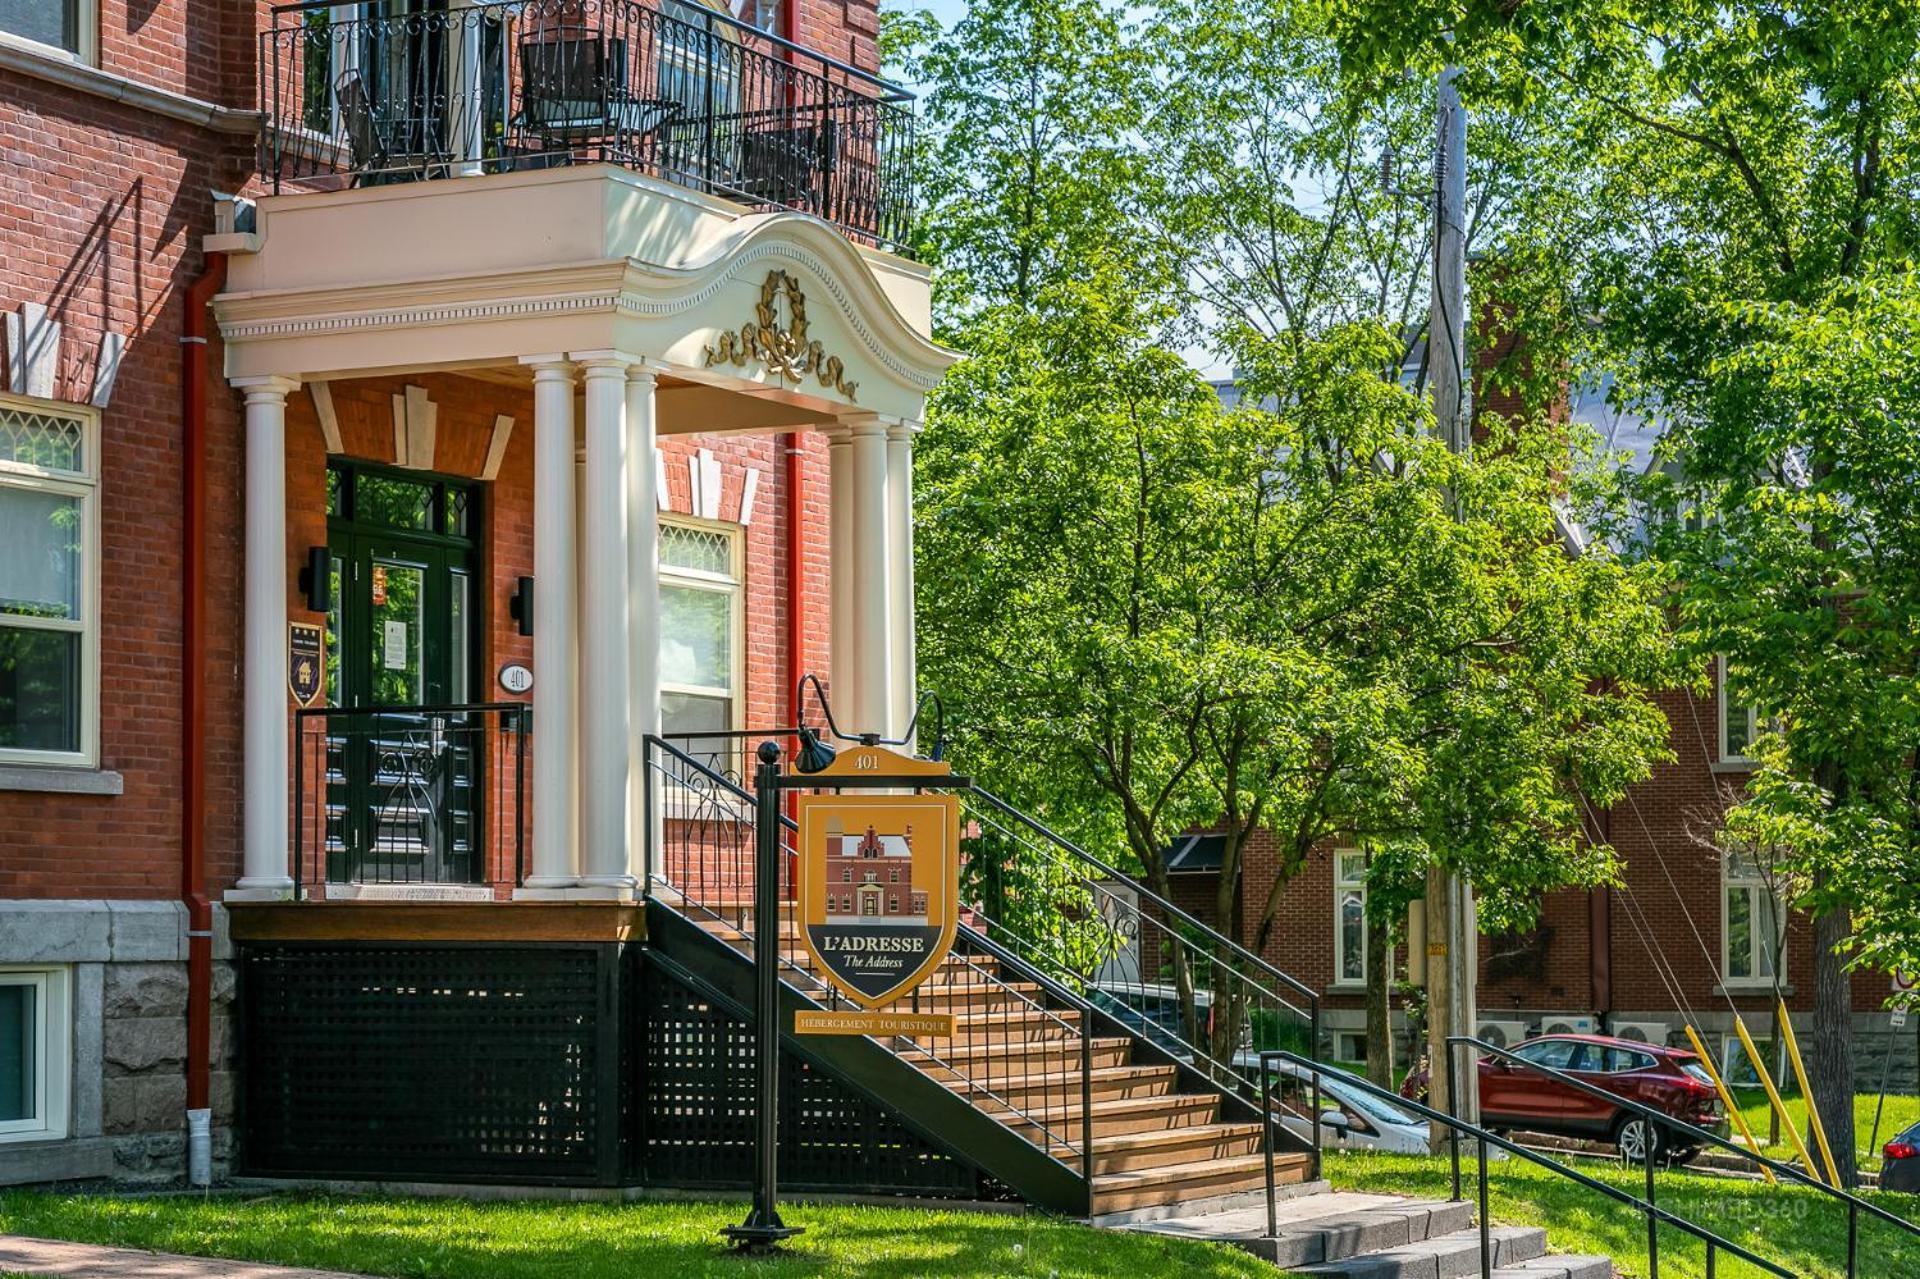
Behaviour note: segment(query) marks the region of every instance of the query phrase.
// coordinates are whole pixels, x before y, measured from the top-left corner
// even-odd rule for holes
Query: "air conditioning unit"
[[[1667,1047],[1671,1024],[1664,1022],[1614,1022],[1611,1033],[1616,1037],[1645,1043],[1657,1047]]]
[[[1476,1037],[1496,1047],[1509,1048],[1527,1038],[1528,1023],[1524,1021],[1490,1020],[1479,1023]]]
[[[1593,1016],[1558,1016],[1550,1015],[1542,1019],[1542,1034],[1579,1034],[1586,1035],[1595,1034],[1597,1025],[1596,1020]]]

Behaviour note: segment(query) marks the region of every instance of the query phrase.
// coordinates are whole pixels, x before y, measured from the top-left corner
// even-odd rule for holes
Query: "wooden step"
[[[1096,1175],[1232,1159],[1261,1153],[1261,1129],[1258,1123],[1218,1123],[1103,1138],[1096,1132],[1094,1150]],[[1056,1157],[1069,1160],[1075,1152],[1056,1150]]]
[[[1082,1059],[1080,1038],[1035,1041],[1023,1043],[992,1043],[970,1044],[952,1040],[941,1044],[931,1053],[914,1049],[901,1054],[902,1058],[911,1062],[934,1059],[971,1077],[1003,1079],[1015,1083],[1037,1067],[1046,1071],[1078,1074]],[[1091,1065],[1095,1068],[1124,1065],[1130,1060],[1132,1041],[1125,1037],[1094,1039],[1091,1049]]]
[[[1255,1154],[1097,1175],[1094,1179],[1092,1210],[1094,1216],[1177,1203],[1189,1202],[1263,1189],[1265,1184],[1265,1155]],[[1299,1184],[1307,1179],[1311,1158],[1304,1153],[1275,1154],[1275,1184]],[[1095,1158],[1099,1159],[1099,1145],[1096,1141]]]
[[[994,1043],[1022,1043],[1061,1039],[1079,1039],[1080,1013],[1072,1010],[1044,1010],[1021,1005],[1011,1005],[988,1012],[954,1015],[954,1033],[950,1036],[919,1036],[915,1038],[933,1044],[936,1051],[943,1051],[943,1045],[970,1046]],[[910,1007],[910,1000],[902,1000],[895,1011]]]
[[[951,1070],[923,1061],[921,1069],[952,1090],[970,1098],[983,1113],[1002,1115],[1004,1122],[1016,1122],[1017,1116],[1006,1115],[1007,1106],[1041,1113],[1050,1108],[1072,1110],[1078,1107],[1081,1084],[1080,1070],[1032,1074],[1016,1079],[971,1080],[955,1077]],[[1177,1077],[1174,1066],[1127,1066],[1095,1067],[1089,1078],[1089,1089],[1093,1103],[1164,1096],[1170,1093]],[[992,1097],[981,1095],[991,1084]]]
[[[1094,1100],[1090,1109],[1097,1145],[1106,1138],[1145,1132],[1157,1132],[1215,1123],[1219,1110],[1219,1098],[1213,1094],[1174,1094],[1170,1093]],[[1066,1104],[1024,1110],[1023,1116],[1003,1116],[1003,1123],[1035,1141],[1043,1125],[1055,1140],[1079,1142],[1083,1116],[1077,1097]]]
[[[939,972],[934,977],[900,1002],[911,1011],[934,1011],[959,1013],[970,1008],[992,1007],[1008,1003],[1039,1002],[1041,989],[1037,983],[1011,982],[989,984],[945,981]]]

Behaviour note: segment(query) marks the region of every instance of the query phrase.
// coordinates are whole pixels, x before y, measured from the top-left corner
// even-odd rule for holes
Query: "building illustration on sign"
[[[909,824],[900,835],[880,835],[871,823],[860,835],[829,831],[826,864],[826,921],[833,925],[857,923],[895,924],[924,927],[928,924],[926,892],[914,890],[913,879],[913,830]]]
[[[924,794],[901,796],[808,795],[799,797],[798,911],[802,943],[822,977],[865,1009],[880,1008],[909,991],[942,963],[952,943],[958,904],[958,804],[954,796]]]

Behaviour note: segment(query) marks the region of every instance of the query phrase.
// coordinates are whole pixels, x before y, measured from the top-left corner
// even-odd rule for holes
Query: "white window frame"
[[[657,577],[659,587],[693,588],[732,596],[729,617],[729,688],[668,682],[663,675],[658,685],[661,695],[676,693],[710,697],[726,697],[730,703],[728,729],[738,730],[744,727],[745,699],[745,626],[744,525],[680,516],[660,517],[660,529],[675,527],[722,534],[728,539],[730,571],[725,575],[658,564]]]
[[[81,426],[82,472],[71,472],[0,460],[0,486],[80,500],[82,527],[80,613],[79,619],[39,618],[0,613],[0,629],[57,631],[81,636],[78,749],[70,751],[42,750],[0,747],[0,764],[91,769],[99,767],[100,646],[100,567],[102,556],[99,504],[99,413],[91,407],[0,393],[0,412],[9,409],[70,419]]]
[[[8,31],[0,30],[0,43],[45,58],[92,67],[99,66],[99,28],[100,0],[75,0],[76,14],[76,49],[70,49],[39,41]]]
[[[1730,711],[1742,712],[1746,715],[1748,731],[1747,737],[1748,749],[1762,730],[1763,722],[1757,706],[1749,704],[1736,708],[1732,707],[1728,690],[1726,657],[1722,655],[1717,658],[1716,689],[1718,752],[1720,762],[1730,764],[1749,764],[1755,762],[1750,754],[1729,752],[1728,726]]]
[[[1369,924],[1365,916],[1367,893],[1365,877],[1366,855],[1362,849],[1340,848],[1333,851],[1333,986],[1350,989],[1364,988],[1367,981],[1367,949]],[[1362,907],[1359,965],[1361,976],[1357,979],[1346,977],[1346,958],[1341,899],[1350,891],[1358,891]],[[1349,857],[1357,860],[1359,874],[1351,875],[1345,873]]]
[[[0,1143],[58,1140],[67,1137],[69,1126],[69,1102],[72,1044],[71,969],[65,966],[0,966],[0,986],[26,985],[35,989],[36,1036],[35,1085],[35,1114],[27,1119],[0,1121]]]
[[[1734,875],[1731,863],[1737,854],[1729,850],[1720,857],[1721,881],[1720,973],[1723,985],[1728,987],[1772,989],[1777,975],[1784,977],[1786,958],[1786,904],[1768,883],[1757,867],[1752,874]],[[1733,974],[1730,929],[1732,895],[1736,892],[1749,894],[1749,917],[1752,922],[1752,943],[1756,948],[1776,942],[1779,950],[1773,957],[1773,973],[1759,973],[1761,952],[1757,949],[1747,957],[1750,974],[1742,976]],[[1776,932],[1764,938],[1760,936],[1760,920],[1756,906],[1763,895],[1772,898]]]

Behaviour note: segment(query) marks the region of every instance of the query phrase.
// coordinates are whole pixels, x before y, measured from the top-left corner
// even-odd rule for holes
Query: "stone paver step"
[[[1460,1231],[1393,1248],[1357,1254],[1341,1259],[1292,1267],[1295,1273],[1333,1279],[1460,1279],[1481,1273],[1481,1239],[1477,1228]],[[1536,1227],[1498,1226],[1489,1231],[1494,1269],[1515,1268],[1546,1255],[1546,1230]]]

